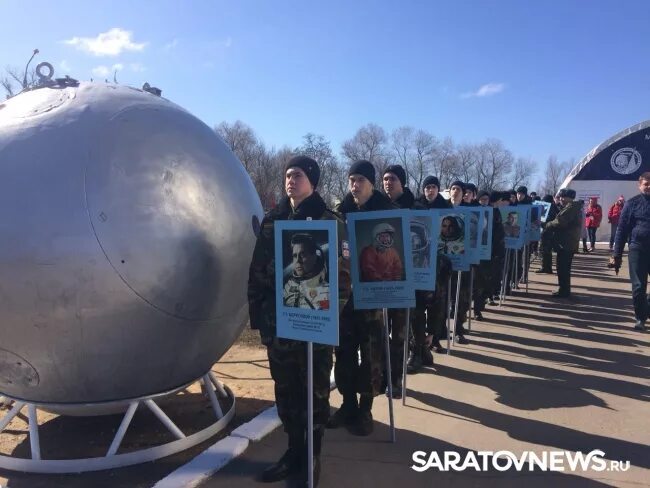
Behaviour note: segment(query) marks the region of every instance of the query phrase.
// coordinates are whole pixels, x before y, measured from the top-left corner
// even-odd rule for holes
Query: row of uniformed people
[[[265,469],[260,478],[267,482],[278,481],[298,472],[307,481],[306,416],[306,348],[303,342],[279,338],[276,333],[275,294],[275,258],[274,223],[279,220],[337,220],[339,238],[338,261],[340,317],[339,345],[335,350],[336,362],[334,368],[337,387],[343,398],[342,405],[333,416],[329,415],[329,382],[332,365],[332,347],[314,344],[314,480],[318,482],[320,471],[320,455],[325,427],[335,428],[345,424],[353,434],[365,436],[373,431],[372,405],[374,397],[386,391],[387,381],[392,381],[396,393],[401,394],[401,385],[404,341],[407,335],[406,310],[391,310],[389,314],[391,341],[390,351],[393,374],[390,380],[384,372],[382,310],[355,310],[352,301],[349,262],[346,258],[347,235],[344,218],[350,213],[409,208],[451,208],[459,205],[504,204],[501,193],[487,198],[485,194],[476,195],[476,188],[458,181],[451,185],[449,202],[442,197],[438,179],[430,175],[423,181],[423,194],[417,201],[406,185],[406,173],[400,165],[389,166],[382,176],[384,193],[375,189],[376,170],[370,162],[362,160],[353,163],[348,172],[349,192],[335,210],[331,212],[316,190],[321,171],[315,160],[305,156],[297,156],[288,161],[284,171],[284,189],[287,195],[263,219],[249,271],[249,303],[251,328],[259,330],[262,342],[267,348],[271,374],[274,381],[277,409],[288,439],[288,448],[279,461]],[[436,292],[418,292],[411,324],[414,339],[409,360],[409,372],[415,373],[422,364],[433,363],[430,346],[442,353],[440,341],[446,334],[447,289],[451,266],[447,257],[439,256]],[[498,275],[503,236],[499,212],[495,212],[493,239],[493,260],[478,271],[477,292],[480,301],[491,298],[497,288],[493,278]],[[461,284],[461,296],[458,314],[454,319],[459,342],[466,343],[463,324],[469,305],[469,282],[464,272]]]

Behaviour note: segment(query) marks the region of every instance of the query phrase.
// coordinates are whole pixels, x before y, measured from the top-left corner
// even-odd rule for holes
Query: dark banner
[[[637,180],[640,174],[650,170],[650,128],[645,128],[629,135],[610,145],[594,156],[580,171],[573,179],[577,181],[582,180],[615,180],[624,181]]]

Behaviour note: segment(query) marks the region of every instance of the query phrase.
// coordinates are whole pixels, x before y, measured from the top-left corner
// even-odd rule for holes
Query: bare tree
[[[438,142],[435,136],[424,130],[418,130],[414,138],[414,149],[415,153],[410,175],[414,185],[417,194],[419,195],[424,178],[429,175],[432,169],[434,157],[438,147]]]
[[[375,167],[378,175],[382,175],[384,170],[388,166],[387,159],[387,138],[385,130],[378,125],[370,123],[358,130],[352,139],[345,141],[342,146],[342,154],[348,163],[361,159],[369,160]]]
[[[511,183],[511,188],[515,189],[520,186],[530,186],[531,178],[536,172],[537,168],[537,163],[530,158],[519,157],[515,162],[513,168],[510,178]]]
[[[321,172],[319,187],[319,192],[327,203],[331,205],[343,198],[347,190],[347,181],[345,169],[341,165],[334,154],[331,147],[330,142],[326,140],[324,136],[309,133],[302,137],[304,141],[302,145],[295,149],[295,154],[304,154],[314,159],[319,165]]]
[[[407,185],[411,175],[411,168],[414,158],[414,128],[407,126],[403,126],[394,130],[391,135],[391,155],[396,164],[402,165],[407,175]]]
[[[434,174],[439,178],[440,182],[443,187],[448,187],[453,180],[458,177],[458,160],[453,140],[449,137],[446,137],[441,143],[437,144],[432,154],[432,166]]]
[[[29,68],[31,62],[35,56],[40,52],[35,48],[23,71],[15,67],[6,66],[4,75],[0,76],[0,85],[3,89],[7,99],[26,89],[35,85],[38,79],[35,70]]]
[[[472,144],[467,144],[467,143],[458,146],[456,150],[459,176],[462,181],[476,184],[479,188],[483,188],[483,183],[481,180],[477,167],[477,162],[476,147]]]
[[[546,194],[556,195],[562,183],[573,166],[572,161],[559,162],[555,155],[551,155],[547,161],[545,169],[545,176],[543,184],[543,192]]]
[[[288,153],[293,154],[291,150],[284,148],[278,152],[268,151],[264,145],[258,138],[251,128],[239,120],[231,124],[222,121],[214,130],[224,139],[226,143],[239,159],[250,177],[259,195],[264,208],[269,209],[275,205],[282,192],[282,168],[281,163]]]
[[[502,142],[496,139],[489,139],[484,142],[476,146],[477,161],[476,165],[477,169],[477,179],[480,183],[481,188],[487,191],[491,191],[497,189],[502,189],[508,182],[508,175],[512,172],[514,158],[511,152],[505,148]]]

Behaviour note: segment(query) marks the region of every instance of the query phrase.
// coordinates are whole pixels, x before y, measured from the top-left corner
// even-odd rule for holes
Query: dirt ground
[[[132,467],[91,473],[70,475],[39,475],[13,472],[0,469],[0,485],[7,485],[11,488],[67,488],[150,487],[157,481],[198,454],[206,448],[227,435],[238,426],[250,420],[260,412],[273,404],[274,394],[266,357],[266,350],[260,344],[259,335],[246,327],[236,342],[212,369],[218,378],[232,390],[236,398],[236,411],[234,417],[226,429],[207,441],[186,451],[154,462]],[[42,459],[59,459],[101,456],[105,454],[122,419],[121,415],[94,417],[64,417],[38,410]],[[195,383],[186,390],[161,403],[161,407],[187,436],[215,422],[211,404],[202,393],[199,384]],[[173,440],[171,435],[148,409],[140,405],[118,453],[123,453]],[[26,408],[0,434],[0,454],[30,458]],[[221,402],[224,412],[230,408],[230,402]],[[0,407],[0,418],[8,409]],[[59,440],[63,435],[66,439],[65,444]]]

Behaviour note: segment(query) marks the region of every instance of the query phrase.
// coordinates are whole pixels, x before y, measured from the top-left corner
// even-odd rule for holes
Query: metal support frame
[[[14,402],[13,406],[0,420],[0,432],[4,430],[23,408],[27,406],[31,459],[18,458],[0,454],[0,468],[9,470],[36,473],[77,473],[109,469],[145,463],[183,451],[208,439],[223,429],[234,416],[236,400],[231,390],[221,384],[210,370],[200,378],[177,389],[130,400],[119,427],[105,455],[99,457],[56,460],[42,459],[41,455],[38,419],[38,409],[54,410],[61,404],[38,404],[8,397]],[[217,421],[199,432],[186,436],[164,412],[156,401],[186,388],[196,381],[202,382],[215,414]],[[175,436],[176,440],[161,445],[122,454],[117,454],[137,409],[142,404],[146,405],[168,430]],[[232,404],[225,416],[216,395],[222,398],[232,397]]]
[[[513,250],[514,260],[514,264],[512,272],[511,290],[517,290],[519,289],[518,278],[517,278],[519,262],[519,255],[518,250]]]
[[[403,361],[402,384],[402,405],[406,405],[406,396],[407,374],[407,361],[409,341],[411,328],[410,325],[410,308],[406,308],[406,329],[404,345],[403,352]]]
[[[456,341],[456,328],[455,326],[458,320],[459,305],[462,276],[462,271],[458,271],[457,274],[456,300],[455,305],[453,325],[453,330],[452,345],[455,345]]]
[[[501,285],[499,300],[499,306],[501,306],[506,299],[506,294],[508,282],[510,278],[509,272],[509,268],[511,257],[511,249],[505,249],[504,267],[503,269]]]
[[[390,426],[390,439],[394,444],[396,441],[396,435],[394,419],[393,402],[392,375],[390,353],[390,343],[388,321],[388,309],[383,307],[384,332],[385,340],[386,362],[388,395]]]
[[[526,244],[525,250],[524,265],[524,281],[526,284],[526,295],[528,295],[528,271],[530,268],[530,244]]]
[[[450,345],[450,338],[452,333],[451,318],[451,289],[452,279],[450,273],[447,290],[448,290],[447,297],[447,318],[446,322],[447,328],[447,355],[450,355],[451,348]]]
[[[470,303],[468,311],[468,331],[471,331],[472,315],[473,315],[474,301],[473,291],[474,283],[474,272],[475,270],[473,266],[470,266]]]
[[[308,383],[307,388],[307,424],[308,470],[308,487],[313,488],[314,484],[313,473],[314,466],[313,465],[313,342],[309,341],[307,344]]]

